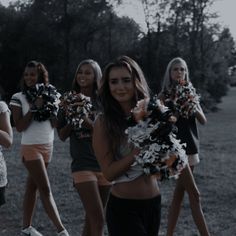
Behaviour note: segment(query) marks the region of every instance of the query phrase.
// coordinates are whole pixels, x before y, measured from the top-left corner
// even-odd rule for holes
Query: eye
[[[132,81],[131,77],[124,77],[123,80],[125,83],[130,83]]]
[[[109,83],[113,84],[117,84],[118,82],[118,80],[114,78],[111,78],[109,81]]]
[[[87,75],[91,75],[92,73],[89,71],[85,71],[86,76]]]

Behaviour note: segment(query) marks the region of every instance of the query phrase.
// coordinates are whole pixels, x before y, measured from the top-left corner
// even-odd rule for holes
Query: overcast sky
[[[213,6],[212,7],[212,11],[216,12],[219,14],[219,18],[216,20],[223,26],[228,26],[232,34],[236,41],[236,0],[215,0],[215,2]],[[138,23],[141,25],[145,25],[143,11],[141,7],[140,2],[136,0],[134,4],[134,1],[129,1],[133,3],[125,6],[120,9],[119,8],[119,12],[122,12],[122,14],[127,15],[132,18]],[[2,4],[6,5],[10,4],[8,3],[15,0],[0,0]]]
[[[235,40],[236,40],[236,0],[215,0],[215,2],[212,7],[212,12],[216,12],[220,16],[215,21],[219,23],[223,26],[227,26],[230,29],[231,33]],[[127,4],[119,9],[119,13],[122,15],[128,15],[128,16],[133,18],[135,21],[141,25],[145,25],[144,20],[144,15],[141,4],[140,5],[138,0],[137,2],[129,1],[133,3],[131,4]],[[128,2],[128,0],[125,1]]]

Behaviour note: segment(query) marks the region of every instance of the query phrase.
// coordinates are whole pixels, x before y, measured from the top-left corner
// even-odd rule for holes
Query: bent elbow
[[[13,139],[12,138],[8,138],[10,139],[7,139],[5,143],[2,145],[6,148],[10,148],[11,147],[13,143]]]
[[[110,182],[114,181],[114,177],[106,175],[104,175],[105,179],[109,182]]]
[[[110,182],[114,181],[116,177],[115,178],[114,174],[107,172],[102,172],[105,178],[108,182]]]
[[[16,126],[17,133],[18,131],[19,133],[23,131],[23,129],[19,127]]]
[[[66,138],[62,137],[59,136],[59,139],[63,142],[67,141],[66,140]]]
[[[199,122],[203,125],[205,125],[207,123],[207,119],[203,119]]]
[[[59,133],[58,132],[58,136],[61,141],[65,142],[67,138],[67,137]]]

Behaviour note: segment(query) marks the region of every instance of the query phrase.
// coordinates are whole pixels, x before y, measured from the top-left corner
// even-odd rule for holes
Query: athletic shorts
[[[192,155],[188,155],[188,158],[189,166],[193,166],[197,165],[200,161],[199,156],[198,154],[194,154]]]
[[[21,149],[20,152],[22,157],[22,161],[29,161],[43,159],[45,163],[49,163],[51,161],[53,150],[53,143],[49,143],[47,144],[39,144],[25,145],[21,145]]]
[[[75,171],[77,172],[72,172],[72,175],[74,184],[82,183],[87,182],[92,182],[90,181],[97,182],[99,186],[107,186],[111,185],[111,183],[105,179],[104,175],[100,172],[88,171]]]

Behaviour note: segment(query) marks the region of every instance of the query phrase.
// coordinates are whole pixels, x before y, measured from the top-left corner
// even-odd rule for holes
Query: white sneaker
[[[39,232],[34,228],[35,227],[30,226],[26,228],[21,231],[21,235],[24,236],[44,236]]]
[[[65,229],[56,235],[61,236],[69,236],[69,234],[67,230]]]

